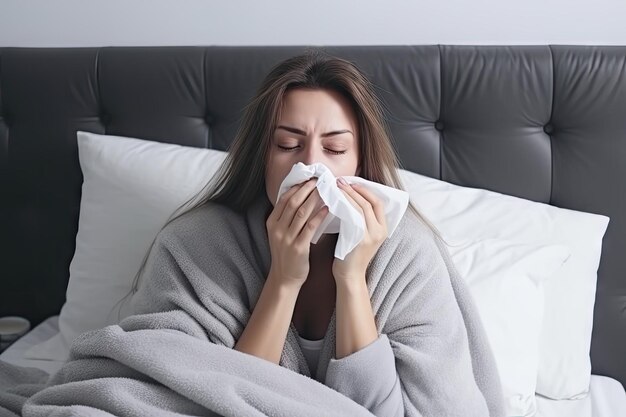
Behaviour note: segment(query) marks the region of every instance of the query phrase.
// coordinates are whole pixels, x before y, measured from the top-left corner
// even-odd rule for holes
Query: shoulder
[[[377,254],[377,263],[380,268],[381,264],[389,272],[383,272],[384,275],[390,274],[393,278],[385,278],[395,280],[394,284],[406,289],[408,285],[420,286],[426,282],[436,282],[442,285],[449,285],[451,277],[456,273],[454,264],[445,243],[430,225],[428,218],[422,218],[408,208],[394,232],[384,243]]]
[[[228,240],[229,236],[245,231],[245,220],[241,214],[225,205],[209,201],[178,216],[164,225],[157,235],[157,239],[162,243],[176,241],[177,243],[190,242],[210,241],[217,239],[224,239]]]
[[[438,255],[439,251],[439,247],[438,242],[440,239],[424,218],[421,218],[408,207],[394,232],[387,240],[388,244],[413,256],[420,254],[429,253],[433,255]]]
[[[407,209],[393,233],[384,241],[370,264],[370,271],[372,284],[376,284],[377,278],[384,281],[393,280],[395,285],[404,288],[417,277],[422,277],[445,268],[444,261],[436,241],[437,237],[429,225],[411,210]]]

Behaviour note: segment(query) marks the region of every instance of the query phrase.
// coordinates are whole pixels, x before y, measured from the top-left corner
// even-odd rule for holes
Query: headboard
[[[339,46],[322,48],[329,53],[354,61],[376,85],[404,168],[460,185],[483,188],[561,207],[601,214],[611,218],[604,242],[598,281],[591,354],[593,373],[614,377],[626,385],[626,150],[626,46]],[[77,231],[82,177],[77,154],[76,130],[81,130],[226,150],[240,122],[241,111],[271,67],[280,60],[305,51],[306,46],[234,47],[166,47],[0,48],[0,283],[0,315],[23,315],[36,324],[50,315],[58,314],[63,303]]]

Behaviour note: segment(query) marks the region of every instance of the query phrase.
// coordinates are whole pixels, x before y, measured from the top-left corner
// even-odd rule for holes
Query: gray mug
[[[25,334],[30,330],[30,322],[26,319],[22,317],[12,316],[9,316],[0,318],[0,351],[5,349],[14,342]]]

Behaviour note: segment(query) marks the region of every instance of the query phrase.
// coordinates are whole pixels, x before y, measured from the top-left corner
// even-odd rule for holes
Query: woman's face
[[[270,201],[275,204],[280,185],[295,164],[301,162],[308,165],[319,162],[327,166],[336,177],[358,175],[359,155],[356,118],[348,101],[337,92],[330,90],[293,89],[288,91],[283,98],[281,117],[273,134],[268,157],[265,178],[267,195]]]

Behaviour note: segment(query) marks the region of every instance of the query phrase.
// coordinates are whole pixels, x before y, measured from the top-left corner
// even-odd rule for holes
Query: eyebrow
[[[280,125],[275,129],[282,129],[302,136],[306,135],[306,132],[302,130],[292,127],[281,125]],[[347,129],[343,129],[343,130],[332,131],[330,132],[324,133],[320,136],[324,137],[327,137],[345,133],[349,133],[353,135],[351,131]]]

